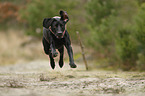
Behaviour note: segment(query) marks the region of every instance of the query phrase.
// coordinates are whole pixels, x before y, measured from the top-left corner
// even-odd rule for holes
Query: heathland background
[[[36,59],[47,59],[42,50],[41,40],[42,36],[42,22],[44,18],[48,17],[52,17],[58,15],[60,10],[64,10],[68,13],[70,20],[67,25],[67,29],[71,37],[72,44],[74,45],[75,54],[74,58],[79,61],[81,58],[81,51],[77,52],[78,48],[78,42],[77,38],[76,31],[79,31],[82,40],[85,47],[86,52],[88,60],[93,61],[93,64],[100,68],[115,70],[136,71],[145,71],[145,0],[0,0],[0,51],[1,49],[0,58],[0,65],[7,64],[11,64],[21,62],[30,61]]]

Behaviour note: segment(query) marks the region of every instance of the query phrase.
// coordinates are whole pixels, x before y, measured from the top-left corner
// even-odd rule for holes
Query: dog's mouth
[[[61,32],[59,32],[56,34],[57,38],[63,38],[63,33]]]
[[[57,36],[58,40],[59,39],[63,38],[63,36]]]

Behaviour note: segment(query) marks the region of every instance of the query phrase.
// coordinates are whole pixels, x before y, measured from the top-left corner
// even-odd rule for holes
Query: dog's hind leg
[[[64,46],[63,46],[59,49],[57,50],[60,52],[60,56],[59,63],[60,68],[62,68],[64,64],[63,59],[64,50]]]

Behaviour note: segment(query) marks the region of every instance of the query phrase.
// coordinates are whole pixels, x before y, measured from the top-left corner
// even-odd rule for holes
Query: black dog
[[[64,11],[60,11],[60,16],[62,17],[60,17],[46,18],[43,20],[43,40],[42,40],[44,48],[44,52],[48,55],[49,55],[50,59],[50,63],[53,70],[55,67],[55,63],[53,58],[57,56],[59,54],[56,51],[57,48],[60,53],[60,56],[59,65],[62,69],[64,62],[63,62],[64,46],[65,46],[67,50],[69,57],[70,64],[69,62],[69,64],[71,68],[75,68],[77,67],[74,62],[73,55],[73,53],[70,40],[69,35],[66,29],[66,24],[69,20],[67,13]]]

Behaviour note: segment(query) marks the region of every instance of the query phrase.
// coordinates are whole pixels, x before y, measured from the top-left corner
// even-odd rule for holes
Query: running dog
[[[43,21],[43,38],[42,40],[45,54],[49,55],[50,60],[50,64],[53,70],[55,67],[54,57],[55,57],[59,54],[56,51],[57,48],[60,54],[59,64],[60,68],[62,68],[64,64],[63,59],[64,50],[64,46],[66,47],[69,57],[69,64],[71,68],[75,68],[77,67],[75,63],[74,64],[73,54],[73,50],[72,50],[70,38],[68,33],[66,29],[66,24],[69,20],[67,12],[63,11],[60,11],[60,17],[57,16],[52,18],[45,18]]]

